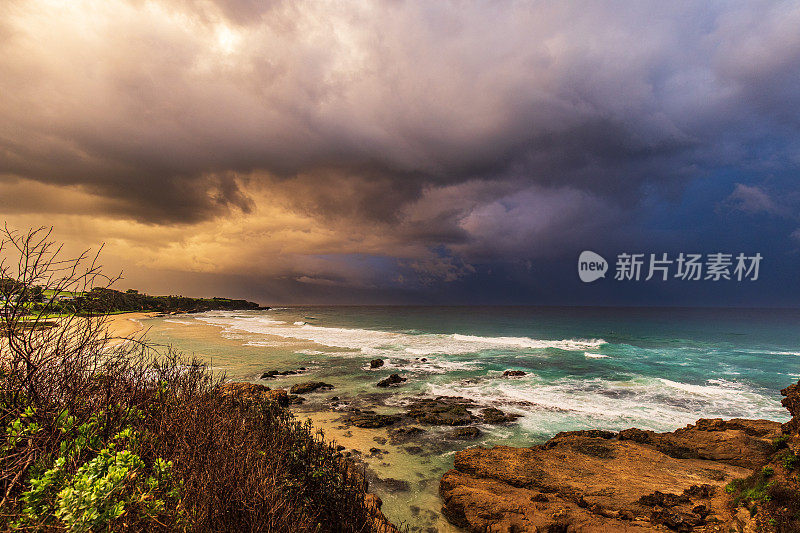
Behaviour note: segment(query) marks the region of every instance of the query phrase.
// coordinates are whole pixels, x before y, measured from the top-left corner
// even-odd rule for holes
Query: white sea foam
[[[395,369],[403,372],[417,374],[446,374],[457,371],[473,371],[480,368],[480,363],[476,361],[455,361],[442,358],[426,358],[426,361],[400,359],[388,360],[384,360],[384,364],[379,370]],[[365,370],[371,368],[368,366],[364,366]]]
[[[474,382],[464,381],[441,384],[428,383],[426,392],[432,396],[443,395],[463,396],[494,405],[505,405],[504,409],[522,414],[520,423],[525,430],[550,434],[555,427],[560,430],[593,427],[618,430],[630,427],[659,430],[671,430],[690,423],[701,417],[718,417],[729,418],[742,416],[780,420],[787,419],[786,413],[777,402],[740,383],[718,380],[709,380],[703,385],[687,384],[659,378],[636,377],[627,381],[613,381],[599,378],[587,379],[568,378],[547,382],[532,374],[516,380],[491,379]]]
[[[597,359],[602,358],[607,358],[608,356],[609,355],[600,354],[596,353],[584,352],[584,356],[587,358]]]
[[[800,352],[796,351],[775,350],[761,349],[753,349],[751,350],[738,348],[737,351],[755,355],[773,355],[796,356],[800,356]]]
[[[579,350],[589,348],[595,348],[607,342],[602,339],[579,339],[555,340],[545,340],[533,339],[526,337],[488,337],[468,335],[455,334],[451,337],[458,341],[470,342],[478,344],[494,345],[504,347],[511,347],[541,349],[548,348],[556,348],[564,350]]]
[[[290,324],[264,316],[233,317],[221,314],[198,316],[197,320],[226,328],[224,333],[233,334],[243,332],[309,341],[322,345],[340,348],[357,349],[367,356],[404,353],[419,356],[438,354],[462,354],[501,349],[520,350],[540,350],[551,348],[566,350],[595,349],[606,342],[601,339],[581,339],[547,340],[524,337],[491,337],[455,334],[413,334],[355,328],[328,327],[305,324]],[[260,342],[251,339],[251,343]]]
[[[293,323],[294,325],[299,326],[305,325],[306,323],[302,321],[297,321]]]

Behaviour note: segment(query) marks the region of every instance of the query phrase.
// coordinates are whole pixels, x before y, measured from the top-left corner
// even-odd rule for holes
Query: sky
[[[105,269],[124,272],[117,288],[135,287],[151,293],[243,297],[265,304],[469,304],[763,306],[796,307],[800,291],[800,31],[800,4],[792,1],[624,2],[408,1],[106,0],[2,0],[0,28],[0,215],[14,229],[49,226],[70,252],[103,245]],[[758,279],[687,280],[674,277],[645,280],[651,253],[675,261],[680,253],[725,254],[750,256],[761,255]],[[578,255],[592,250],[608,261],[606,277],[585,284],[578,277]],[[614,279],[620,254],[645,254],[641,279]]]

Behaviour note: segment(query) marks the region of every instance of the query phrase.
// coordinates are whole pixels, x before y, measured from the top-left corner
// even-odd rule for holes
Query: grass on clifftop
[[[800,461],[797,454],[788,447],[787,442],[791,439],[787,434],[776,439],[773,443],[776,452],[767,464],[746,478],[735,480],[727,485],[726,492],[731,495],[731,504],[734,509],[741,506],[746,507],[754,521],[756,531],[766,533],[790,533],[800,531],[800,470]]]
[[[0,462],[0,528],[36,531],[183,531],[370,532],[370,511],[365,504],[365,483],[310,426],[297,422],[289,412],[270,402],[225,400],[217,394],[219,383],[206,366],[170,352],[159,353],[135,338],[124,344],[111,344],[103,317],[85,318],[69,315],[49,327],[31,327],[21,298],[8,293],[0,310]],[[18,281],[10,291],[45,285],[46,290],[84,292],[101,279],[97,265],[83,257],[63,262],[44,230],[20,234],[7,230],[0,242],[0,276]]]

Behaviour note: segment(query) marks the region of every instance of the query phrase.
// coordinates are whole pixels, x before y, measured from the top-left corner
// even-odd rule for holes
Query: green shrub
[[[795,453],[790,453],[785,455],[782,459],[782,464],[784,468],[788,471],[793,471],[797,466],[798,461],[798,457]]]
[[[772,443],[773,447],[777,450],[782,449],[787,447],[789,438],[789,435],[781,435],[773,439]]]
[[[153,518],[164,512],[167,500],[173,507],[178,505],[180,490],[172,478],[172,463],[157,458],[149,470],[141,458],[129,449],[118,449],[119,445],[126,444],[132,446],[136,444],[136,436],[130,427],[113,437],[112,441],[92,459],[81,465],[71,477],[67,471],[67,455],[58,458],[53,466],[41,476],[30,480],[31,489],[22,494],[23,509],[22,517],[15,526],[39,526],[56,522],[75,532],[84,532],[109,529],[115,521],[127,513],[135,513],[134,519]],[[78,445],[68,447],[70,453],[81,450]]]
[[[741,504],[750,504],[756,502],[771,501],[770,489],[773,484],[768,479],[774,475],[774,469],[767,466],[756,472],[747,478],[733,481],[726,486],[726,492],[735,495],[733,499],[734,506],[738,506]],[[754,512],[754,506],[750,506],[751,512]]]

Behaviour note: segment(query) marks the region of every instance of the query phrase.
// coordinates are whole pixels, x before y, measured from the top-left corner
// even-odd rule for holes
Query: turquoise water
[[[364,460],[379,476],[407,480],[411,489],[396,491],[375,486],[391,519],[407,521],[413,528],[452,530],[437,514],[436,487],[442,471],[451,465],[453,452],[468,446],[497,444],[528,445],[542,441],[559,431],[588,428],[672,430],[703,417],[788,419],[787,413],[780,405],[780,389],[800,379],[800,311],[705,309],[655,309],[483,307],[293,307],[251,312],[216,312],[145,320],[151,341],[172,345],[209,362],[232,379],[257,381],[262,371],[307,368],[307,374],[263,382],[274,388],[310,379],[327,381],[336,387],[332,392],[308,395],[308,403],[297,410],[299,416],[309,416],[335,439],[364,452],[387,431],[344,428],[338,418],[346,413],[326,402],[335,395],[358,406],[399,413],[410,398],[444,395],[462,396],[521,415],[515,425],[498,427],[482,426],[483,436],[475,442],[443,443],[444,429],[432,427],[419,443],[426,453],[408,453],[403,447],[379,446],[391,452],[383,457]],[[394,371],[409,379],[403,386],[387,390],[375,388],[376,382]],[[503,370],[523,370],[528,374],[520,378],[503,378]],[[387,364],[378,370],[369,370],[369,359],[382,358]]]

